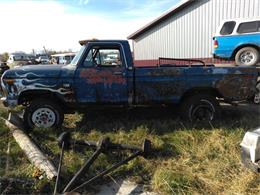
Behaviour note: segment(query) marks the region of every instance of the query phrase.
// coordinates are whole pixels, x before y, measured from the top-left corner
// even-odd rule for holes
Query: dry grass
[[[258,175],[247,170],[240,164],[240,153],[239,144],[241,140],[241,136],[245,133],[241,130],[237,129],[230,133],[222,129],[217,129],[209,133],[201,132],[203,136],[199,134],[192,134],[180,132],[178,133],[186,140],[190,140],[190,142],[179,144],[173,144],[179,152],[178,158],[168,159],[161,162],[163,166],[155,171],[152,181],[154,189],[162,191],[166,193],[194,193],[219,194],[250,193],[254,194],[260,191]]]
[[[227,110],[223,117],[225,119],[211,124],[200,124],[194,125],[183,123],[174,112],[168,109],[155,109],[147,110],[137,109],[127,114],[123,111],[99,111],[87,113],[85,118],[78,114],[67,116],[65,121],[66,131],[73,131],[73,137],[77,139],[82,139],[97,140],[101,137],[108,136],[114,141],[120,143],[126,143],[140,145],[144,137],[149,139],[153,142],[154,151],[148,159],[138,158],[125,165],[110,175],[114,178],[124,177],[131,178],[138,182],[150,185],[150,189],[158,192],[162,194],[257,194],[260,190],[259,184],[260,176],[244,168],[240,161],[240,150],[239,145],[246,130],[254,128],[260,125],[259,116],[251,111],[240,110],[240,113],[236,110]],[[28,162],[12,140],[12,156],[14,162],[8,175],[15,176],[32,177],[34,169]],[[32,137],[36,137],[41,145],[50,150],[53,155],[49,155],[55,160],[58,156],[59,150],[56,143],[57,131],[37,129],[32,133]],[[90,155],[91,151],[82,151],[79,153],[69,151],[65,153],[65,166],[69,171],[63,174],[69,175],[76,170],[77,170],[84,160],[86,155]],[[93,168],[94,168],[89,175],[95,174],[96,170],[100,171],[106,167],[112,162],[116,162],[122,155],[112,155],[102,155]],[[7,131],[0,122],[1,128],[1,142],[7,141],[4,136],[8,135]],[[0,148],[1,156],[5,154],[6,144],[0,143]],[[0,175],[4,174],[3,169],[0,169]],[[1,162],[1,166],[5,164],[3,160]]]

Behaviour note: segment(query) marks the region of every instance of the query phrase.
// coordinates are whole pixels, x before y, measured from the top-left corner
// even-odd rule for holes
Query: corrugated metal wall
[[[134,56],[136,60],[145,60],[158,59],[158,57],[185,58],[208,58],[212,57],[212,38],[218,26],[223,19],[260,16],[260,0],[197,0],[186,8],[164,21],[143,34],[133,41]]]

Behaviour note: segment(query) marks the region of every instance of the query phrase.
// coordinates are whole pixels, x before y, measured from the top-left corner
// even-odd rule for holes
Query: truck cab
[[[132,65],[133,65],[131,56],[129,56],[130,50],[129,45],[127,41],[116,41],[92,41],[87,44],[85,44],[70,64],[74,66],[78,66],[75,72],[75,86],[77,101],[83,103],[88,103],[87,104],[91,102],[96,103],[115,104],[127,104],[128,100],[128,82],[131,82],[128,78],[132,73],[133,69]],[[112,54],[118,56],[111,61],[107,61],[107,56],[112,55]]]

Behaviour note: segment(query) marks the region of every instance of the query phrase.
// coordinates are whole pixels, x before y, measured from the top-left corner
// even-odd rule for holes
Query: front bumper
[[[17,106],[18,104],[18,100],[10,100],[5,97],[2,97],[1,100],[3,104],[5,107],[9,107],[13,108]]]

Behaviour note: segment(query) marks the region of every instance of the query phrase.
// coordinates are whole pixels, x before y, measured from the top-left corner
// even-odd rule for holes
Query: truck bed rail
[[[192,66],[198,66],[198,64],[196,63],[198,63],[204,66],[207,66],[205,62],[201,60],[194,59],[190,59],[174,58],[167,58],[159,57],[158,62],[158,66],[187,66],[191,67]],[[195,63],[197,64],[194,64]]]

